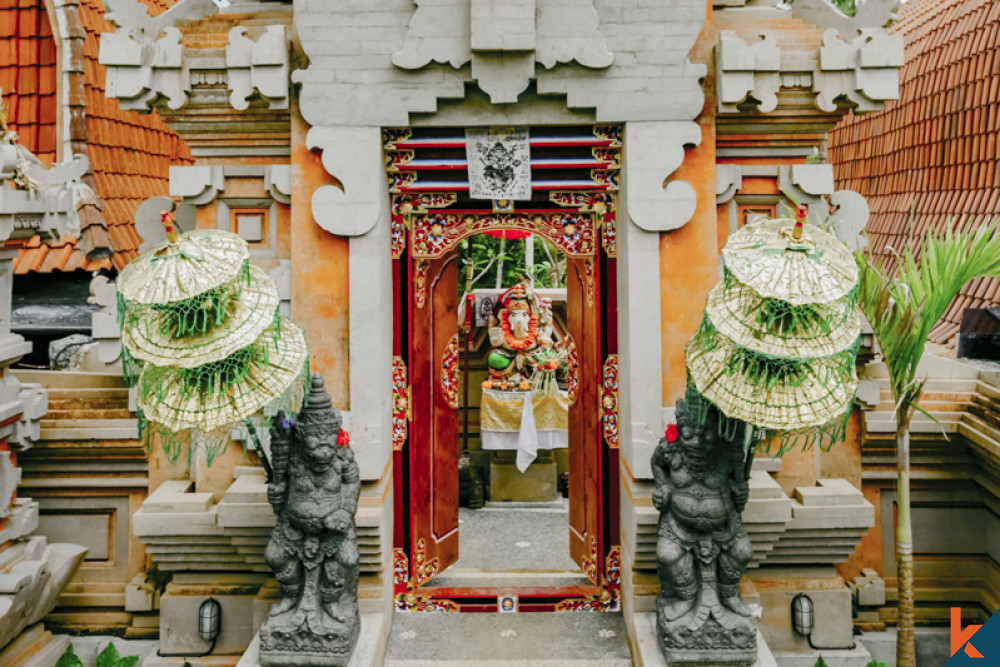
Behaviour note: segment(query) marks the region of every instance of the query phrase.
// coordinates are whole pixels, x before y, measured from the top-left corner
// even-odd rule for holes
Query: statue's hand
[[[660,512],[663,512],[667,510],[669,502],[670,489],[665,486],[660,486],[655,489],[653,493],[652,499],[654,507]]]
[[[283,504],[287,491],[287,487],[286,482],[272,482],[268,484],[267,493],[269,503],[273,505],[278,505]]]
[[[347,510],[340,509],[327,516],[325,523],[327,529],[334,532],[346,532],[351,522],[352,516]]]
[[[748,501],[749,493],[749,488],[746,482],[733,485],[732,495],[734,504],[737,510],[741,512],[745,507]]]

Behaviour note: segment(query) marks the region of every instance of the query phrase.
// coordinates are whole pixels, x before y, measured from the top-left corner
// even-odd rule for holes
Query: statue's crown
[[[502,294],[498,302],[497,310],[504,309],[509,310],[524,310],[531,311],[531,306],[529,302],[530,296],[527,287],[522,283],[517,283]]]
[[[320,373],[313,373],[311,380],[311,384],[308,396],[298,416],[297,424],[298,428],[306,428],[327,427],[337,431],[341,425],[341,417],[339,411],[333,408],[331,398],[325,389],[324,381]]]

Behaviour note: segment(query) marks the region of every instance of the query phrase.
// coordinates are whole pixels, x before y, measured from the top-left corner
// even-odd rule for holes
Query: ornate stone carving
[[[835,112],[838,98],[843,98],[860,112],[880,110],[886,100],[897,99],[899,95],[898,74],[904,59],[902,35],[889,35],[881,27],[861,29],[858,37],[852,31],[845,37],[834,28],[827,29],[823,34],[820,47],[779,48],[775,31],[760,31],[760,40],[749,44],[734,31],[721,31],[719,40],[717,64],[718,109],[720,113],[738,113],[750,101],[756,102],[761,113],[773,112],[779,105],[778,93],[783,88],[811,87],[816,94],[815,104],[822,111]]]
[[[229,43],[226,47],[226,66],[228,70],[228,87],[231,92],[230,102],[234,109],[247,110],[255,88],[268,103],[271,109],[288,109],[289,60],[285,27],[281,25],[270,25],[255,43],[247,37],[248,29],[243,26],[233,27],[229,33]]]
[[[47,168],[39,159],[20,143],[17,133],[8,127],[6,105],[0,103],[0,241],[12,238],[27,238],[37,234],[57,240],[64,233],[80,233],[80,220],[78,209],[95,198],[92,190],[80,180],[89,168],[87,157],[81,155]]]
[[[657,560],[661,591],[656,603],[658,638],[670,664],[753,665],[757,658],[755,625],[740,598],[740,579],[754,554],[740,515],[748,500],[749,488],[745,474],[742,445],[720,436],[715,408],[710,406],[703,424],[686,402],[678,399],[676,414],[678,423],[676,431],[671,428],[655,450],[651,463],[656,486],[652,501],[660,514],[657,532]]]
[[[160,96],[166,97],[166,106],[175,111],[185,106],[193,89],[199,85],[225,83],[230,92],[229,101],[234,110],[246,110],[255,89],[272,109],[283,110],[289,107],[288,87],[290,66],[287,32],[284,25],[269,25],[255,42],[248,36],[249,28],[238,25],[231,29],[224,54],[212,49],[185,49],[179,26],[215,13],[219,10],[211,0],[183,0],[167,11],[151,18],[145,5],[134,0],[108,0],[106,19],[120,29],[101,35],[99,62],[107,67],[107,96],[118,100],[122,108],[144,111]]]
[[[341,414],[334,407],[319,374],[314,374],[308,399],[294,424],[280,412],[270,433],[274,476],[267,493],[278,519],[264,555],[280,585],[280,597],[261,628],[260,663],[265,667],[291,665],[342,666],[348,663],[359,635],[360,620],[357,596],[359,562],[355,524],[360,487],[359,469],[341,426]]]
[[[560,2],[547,2],[543,0],[460,0],[436,1],[418,0],[402,46],[392,57],[393,64],[404,69],[420,69],[432,62],[448,64],[457,69],[472,61],[471,71],[480,88],[489,94],[493,103],[513,103],[527,87],[535,73],[535,62],[549,69],[561,63],[575,62],[587,68],[602,69],[611,65],[613,58],[599,29],[599,20],[591,0],[572,0]]]
[[[702,138],[701,128],[696,123],[688,121],[667,122],[633,122],[626,126],[628,145],[624,160],[626,209],[631,220],[642,230],[654,232],[671,231],[685,225],[695,213],[698,195],[688,181],[678,180],[665,181],[684,161],[686,147],[700,145]]]
[[[421,0],[417,3],[382,0],[341,0],[333,5],[295,0],[296,31],[310,66],[292,73],[292,81],[302,84],[300,99],[302,117],[315,128],[334,125],[409,126],[411,113],[436,113],[439,100],[466,97],[466,83],[475,83],[497,103],[526,99],[524,89],[534,79],[538,95],[565,95],[568,108],[594,110],[597,122],[644,120],[691,120],[699,115],[705,100],[698,80],[706,74],[705,66],[688,62],[689,53],[704,23],[708,4],[699,2],[663,3],[596,0]],[[669,81],[669,85],[650,86],[650,79]],[[367,58],[353,55],[363,43]]]
[[[778,106],[777,93],[781,86],[781,53],[774,31],[761,31],[760,40],[750,45],[745,42],[733,31],[721,31],[719,39],[719,56],[717,60],[718,102],[720,111],[739,112],[738,106],[751,97],[758,102],[758,110],[763,113],[771,112]]]
[[[816,105],[821,110],[831,112],[837,108],[836,99],[843,96],[861,112],[881,110],[884,100],[899,99],[898,73],[904,62],[903,36],[899,34],[887,35],[883,29],[862,29],[859,35],[848,42],[840,38],[836,30],[832,28],[823,33],[818,70],[813,74],[813,89],[817,92]]]

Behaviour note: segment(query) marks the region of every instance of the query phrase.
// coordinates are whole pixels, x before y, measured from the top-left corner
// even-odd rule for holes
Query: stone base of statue
[[[314,627],[304,618],[300,623],[293,617],[269,619],[260,635],[261,645],[259,658],[262,665],[273,667],[285,665],[291,667],[346,667],[350,661],[360,632],[360,617],[355,609],[355,616],[344,623],[331,624],[324,627]]]
[[[385,639],[383,635],[384,615],[380,613],[362,613],[360,623],[360,631],[356,646],[345,667],[378,667],[383,664],[383,656],[385,649]],[[236,667],[263,667],[260,652],[261,637],[257,634],[238,663]],[[312,664],[299,659],[293,664]],[[342,665],[345,663],[331,662],[323,664]],[[304,658],[308,659],[308,655],[299,657]]]
[[[714,601],[709,605],[703,604],[675,620],[667,620],[663,607],[663,597],[657,600],[657,619],[656,628],[661,647],[668,664],[672,666],[687,666],[750,667],[756,663],[758,656],[758,649],[756,640],[757,630],[754,622],[751,618],[727,611]],[[722,624],[715,616],[722,616]]]

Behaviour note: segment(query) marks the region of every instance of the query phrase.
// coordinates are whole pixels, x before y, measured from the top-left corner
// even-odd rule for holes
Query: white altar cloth
[[[517,450],[516,466],[523,473],[537,456],[537,449],[552,449],[568,447],[568,399],[563,392],[558,396],[533,396],[531,391],[503,391],[484,389],[481,407],[481,437],[484,450]]]

